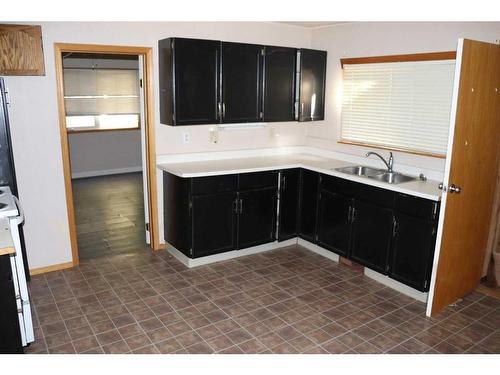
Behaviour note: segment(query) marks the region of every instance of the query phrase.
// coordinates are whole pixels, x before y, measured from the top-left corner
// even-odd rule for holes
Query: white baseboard
[[[107,175],[120,174],[127,173],[138,172],[142,171],[142,166],[138,166],[136,167],[131,167],[121,168],[106,170],[91,171],[79,172],[72,173],[72,179],[101,176]]]
[[[321,247],[301,238],[298,238],[297,244],[311,251],[338,263],[340,258],[339,255],[336,254]]]
[[[384,275],[365,267],[364,270],[364,275],[388,287],[417,300],[424,303],[428,303],[427,302],[428,293],[421,292]]]
[[[240,250],[236,250],[228,252],[193,259],[188,257],[172,246],[167,243],[167,251],[188,268],[192,268],[213,263],[249,255],[277,249],[297,244],[313,252],[338,263],[340,256],[308,241],[300,238],[294,238],[280,242],[274,242]],[[419,291],[379,273],[365,267],[364,274],[368,277],[386,286],[424,303],[426,303],[428,294]]]
[[[170,245],[167,245],[167,250],[177,259],[187,267],[191,268],[209,264],[222,261],[236,258],[248,255],[255,254],[297,244],[297,238],[292,239],[280,242],[274,242],[252,247],[240,250],[236,250],[218,254],[193,259],[188,257]]]

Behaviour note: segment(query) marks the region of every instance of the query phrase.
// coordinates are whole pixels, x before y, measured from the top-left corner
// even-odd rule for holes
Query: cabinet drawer
[[[333,193],[341,194],[348,197],[352,197],[356,195],[357,187],[358,189],[359,184],[348,180],[328,175],[321,174],[321,188],[330,192]]]
[[[204,177],[200,177],[192,178],[192,195],[212,194],[225,192],[236,191],[238,182],[238,175],[234,174],[230,175],[210,176]]]
[[[278,181],[278,171],[266,171],[264,172],[255,172],[249,173],[239,174],[239,190],[248,190],[264,188],[269,187],[277,187]]]
[[[392,191],[368,185],[363,184],[359,184],[356,193],[355,198],[363,201],[378,205],[379,206],[387,208],[394,208],[394,199],[395,193]]]
[[[427,199],[412,196],[400,193],[397,193],[395,199],[395,208],[397,211],[411,216],[428,220],[434,220],[437,216],[439,208],[439,202],[432,201]]]

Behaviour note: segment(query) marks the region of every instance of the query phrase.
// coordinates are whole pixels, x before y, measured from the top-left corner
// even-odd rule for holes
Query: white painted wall
[[[95,133],[82,133],[69,135],[69,142],[71,166],[72,177],[76,178],[117,173],[123,173],[140,170],[142,169],[141,160],[141,147],[140,130],[129,130],[125,131],[110,131]]]
[[[500,38],[500,22],[358,22],[340,24],[314,29],[312,33],[311,48],[328,50],[328,57],[326,91],[326,110],[325,121],[309,123],[307,129],[307,145],[325,148],[330,150],[358,156],[364,155],[370,148],[340,144],[336,143],[340,138],[340,120],[342,81],[342,72],[339,59],[346,57],[360,57],[384,55],[420,53],[456,50],[458,38],[464,37],[493,43]],[[402,164],[418,168],[425,172],[429,170],[436,171],[442,176],[444,169],[444,159],[419,156],[406,153],[394,152],[395,168]],[[384,150],[378,150],[383,154],[389,154]]]
[[[283,123],[273,125],[281,135],[277,138],[272,138],[268,129],[239,130],[221,132],[218,144],[209,144],[208,126],[188,127],[184,128],[163,126],[159,122],[157,46],[158,40],[170,36],[201,38],[298,47],[310,47],[310,30],[290,25],[258,22],[206,23],[202,22],[150,23],[133,22],[129,23],[80,23],[49,22],[42,24],[42,28],[46,75],[41,77],[6,77],[6,84],[10,91],[12,104],[10,108],[13,148],[20,195],[26,214],[25,234],[29,265],[32,269],[71,261],[71,254],[63,175],[57,107],[53,43],[58,42],[129,45],[153,47],[153,67],[155,124],[157,137],[156,146],[157,154],[266,147],[282,145],[300,145],[305,143],[306,128],[305,124]],[[189,144],[182,144],[181,133],[186,130],[190,132],[191,140]],[[158,188],[161,196],[161,174],[158,175]]]

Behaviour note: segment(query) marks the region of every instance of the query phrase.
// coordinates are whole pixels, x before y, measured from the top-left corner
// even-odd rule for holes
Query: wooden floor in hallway
[[[73,180],[73,191],[79,253],[80,259],[91,259],[97,257],[144,251],[150,247],[146,244],[142,173],[133,173],[85,178]]]

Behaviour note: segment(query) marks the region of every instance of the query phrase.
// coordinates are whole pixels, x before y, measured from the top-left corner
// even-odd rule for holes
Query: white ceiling
[[[284,21],[280,21],[280,23],[288,24],[308,28],[312,28],[329,26],[344,23],[346,22],[338,21],[300,21],[292,22]]]

